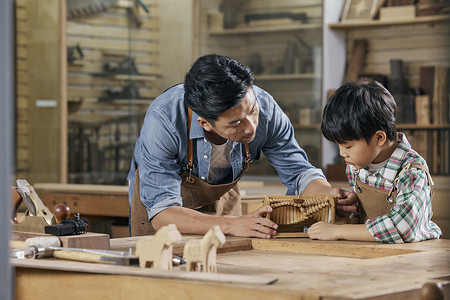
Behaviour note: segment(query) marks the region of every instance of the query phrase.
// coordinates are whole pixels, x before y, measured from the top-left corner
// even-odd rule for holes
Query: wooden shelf
[[[112,75],[112,77],[118,80],[122,80],[141,81],[151,81],[156,80],[160,77],[162,76],[158,75],[149,75],[131,74],[115,74],[117,75]]]
[[[320,130],[320,124],[311,124],[307,125],[297,124],[293,124],[294,129],[297,130]]]
[[[292,31],[303,30],[321,29],[323,25],[319,24],[292,24],[294,25],[276,26],[268,27],[264,26],[256,27],[244,27],[229,29],[219,30],[221,31],[213,30],[209,31],[209,35],[214,35],[218,36],[229,35],[244,34],[263,33]]]
[[[294,74],[267,74],[255,75],[255,81],[262,81],[281,80],[287,80],[308,79],[320,79],[320,75],[319,74],[305,73],[298,73]]]
[[[445,129],[450,129],[450,124],[427,124],[429,125],[423,124],[397,124],[396,127],[397,129],[410,130],[421,130],[419,129],[426,130]]]
[[[376,27],[380,26],[401,25],[426,23],[450,22],[450,15],[436,15],[434,16],[429,16],[417,17],[413,19],[403,20],[396,20],[382,21],[378,20],[364,21],[349,21],[329,24],[328,26],[330,29],[345,30],[349,30],[364,27]]]

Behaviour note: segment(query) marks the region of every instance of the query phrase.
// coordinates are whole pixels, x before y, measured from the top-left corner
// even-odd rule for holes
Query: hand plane
[[[56,219],[52,212],[45,206],[31,185],[25,180],[20,179],[16,181],[18,187],[11,187],[10,191],[11,193],[11,204],[12,206],[10,219],[12,224],[12,230],[16,231],[45,233],[45,226],[56,224]],[[17,211],[22,201],[26,204],[27,210],[24,218],[20,223],[17,218]]]

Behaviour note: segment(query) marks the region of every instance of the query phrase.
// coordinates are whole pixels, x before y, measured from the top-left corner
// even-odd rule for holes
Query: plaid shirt
[[[442,235],[442,231],[431,219],[433,214],[430,194],[431,190],[426,173],[422,170],[415,168],[411,168],[410,170],[403,172],[398,181],[394,191],[398,193],[395,202],[389,214],[383,215],[372,219],[368,219],[365,223],[367,228],[377,241],[387,243],[398,243],[422,241],[422,240],[438,238]],[[411,163],[419,163],[427,166],[425,160],[416,152],[411,147],[404,134],[399,133],[400,142],[396,149],[381,170],[377,171],[370,171],[368,167],[359,170],[351,165],[347,165],[347,176],[352,190],[355,191],[355,182],[357,175],[360,181],[369,185],[389,191],[392,187],[395,178],[398,172]]]

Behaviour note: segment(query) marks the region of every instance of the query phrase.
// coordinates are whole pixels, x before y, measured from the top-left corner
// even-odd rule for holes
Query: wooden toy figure
[[[225,236],[218,225],[214,225],[204,236],[201,240],[190,240],[186,243],[184,247],[184,251],[183,255],[186,260],[186,271],[200,271],[199,264],[200,262],[203,266],[203,272],[216,273],[216,260],[217,248],[223,245],[226,240]]]
[[[175,224],[170,224],[160,228],[152,238],[141,238],[137,241],[136,248],[136,255],[139,256],[140,267],[145,268],[147,267],[164,270],[172,270],[173,266],[173,243],[181,241],[182,237]]]

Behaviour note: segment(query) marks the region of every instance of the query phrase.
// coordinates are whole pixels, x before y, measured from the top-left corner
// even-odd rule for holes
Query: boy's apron
[[[431,188],[431,197],[433,196],[432,179],[426,166],[418,163],[413,163],[408,165],[397,174],[393,182],[393,186],[389,191],[371,186],[360,181],[358,176],[356,176],[355,186],[358,198],[360,217],[360,222],[363,223],[367,220],[375,218],[389,213],[395,202],[397,194],[394,190],[402,173],[412,168],[417,168],[426,172],[429,184]]]
[[[242,167],[244,171],[237,179],[232,182],[227,184],[211,185],[192,174],[193,166],[193,142],[189,137],[192,115],[192,111],[189,107],[188,112],[188,158],[187,171],[179,175],[182,179],[181,188],[181,194],[183,207],[194,209],[207,214],[224,215],[231,215],[238,216],[242,215],[241,200],[239,189],[237,183],[248,169],[251,157],[248,144],[245,144],[246,157]],[[131,236],[151,235],[155,232],[148,219],[148,215],[147,210],[140,198],[139,183],[139,170],[136,171],[131,208],[130,220]]]

